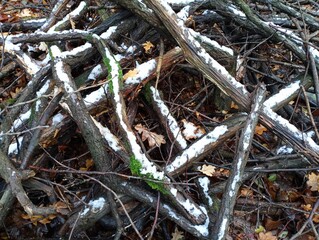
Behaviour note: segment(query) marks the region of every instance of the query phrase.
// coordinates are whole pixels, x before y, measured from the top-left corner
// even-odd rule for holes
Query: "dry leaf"
[[[239,107],[236,103],[232,101],[231,104],[230,108],[233,109],[239,109]]]
[[[49,223],[52,221],[47,218],[45,218],[38,221],[40,222],[40,223],[44,225]]]
[[[161,144],[165,144],[166,142],[163,135],[160,135],[150,131],[145,127],[141,124],[137,124],[135,127],[139,134],[142,134],[142,141],[148,140],[149,147],[154,147],[155,145],[160,148]]]
[[[245,197],[251,197],[249,198],[253,197],[253,191],[251,189],[247,188],[241,188],[240,192],[240,196]]]
[[[88,171],[94,164],[94,163],[93,159],[88,159],[87,158],[85,167],[81,167],[80,170],[83,171]]]
[[[144,48],[146,53],[149,53],[152,47],[153,49],[154,45],[149,41],[146,41],[146,42],[142,44]]]
[[[32,17],[33,14],[32,13],[30,9],[24,9],[19,13],[21,14],[18,14],[21,18],[26,17]]]
[[[265,127],[261,125],[257,125],[255,129],[255,133],[259,135],[262,135],[264,131],[267,131],[267,127],[266,129]]]
[[[277,237],[275,236],[273,236],[272,232],[268,232],[264,233],[265,232],[260,232],[258,235],[258,239],[261,240],[277,240]]]
[[[172,234],[172,239],[170,240],[182,240],[184,237],[183,232],[179,231],[177,227],[176,227],[174,232]]]
[[[200,126],[196,126],[191,122],[187,122],[186,118],[181,121],[183,122],[184,130],[183,129],[182,133],[187,140],[194,139],[196,139],[200,137],[204,134],[205,134],[205,130],[201,127]]]
[[[75,28],[75,24],[74,20],[70,17],[69,18],[70,24],[72,29],[74,30]]]
[[[208,176],[212,177],[214,172],[216,171],[216,167],[215,167],[211,165],[203,165],[201,169],[199,171],[206,175],[207,176]]]
[[[312,219],[314,223],[319,223],[319,215],[317,214],[316,213],[313,217],[313,219]]]
[[[302,204],[301,206],[305,211],[309,211],[309,213],[312,209],[312,208],[311,204],[305,204],[307,205]]]
[[[313,173],[311,173],[307,175],[308,179],[307,184],[310,188],[311,191],[319,191],[318,186],[319,188],[319,176],[316,174],[312,172]]]
[[[130,70],[123,76],[123,80],[125,80],[131,77],[135,77],[138,73],[139,72],[136,68],[132,70]]]

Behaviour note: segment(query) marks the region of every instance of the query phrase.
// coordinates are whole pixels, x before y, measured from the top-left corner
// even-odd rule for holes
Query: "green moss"
[[[115,93],[114,92],[113,83],[112,79],[111,81],[109,81],[108,85],[108,89],[111,94]]]
[[[90,35],[85,36],[85,40],[87,40],[89,42],[93,42],[93,36],[89,34]]]
[[[158,180],[154,178],[154,176],[150,173],[145,174],[141,174],[141,172],[142,164],[134,157],[136,156],[131,156],[130,159],[130,169],[132,174],[135,175],[139,176],[144,179],[147,184],[153,189],[159,191],[164,194],[168,194],[168,190],[165,187],[163,182],[158,182]]]
[[[55,58],[54,57],[50,47],[48,47],[48,52],[50,57],[53,62]]]
[[[35,108],[36,104],[32,104],[31,108],[31,112],[30,116],[28,120],[28,121],[31,125],[34,120],[36,116],[36,113]]]
[[[16,99],[12,98],[10,98],[6,100],[6,103],[9,105],[11,105],[15,103],[16,101]]]
[[[110,60],[106,57],[104,56],[102,60],[103,60],[103,64],[107,67],[108,75],[108,80],[111,80],[112,78],[111,73],[112,69],[110,64]]]
[[[136,156],[131,156],[130,159],[130,169],[132,174],[135,175],[141,176],[141,172],[142,164],[134,157]]]
[[[152,95],[151,88],[150,90],[151,84],[149,83],[147,83],[144,88],[144,96],[148,104],[151,104],[152,102]]]
[[[145,180],[148,185],[153,189],[159,191],[165,195],[169,193],[167,189],[165,187],[163,182],[158,182],[158,180],[154,179],[153,175],[149,173],[146,175],[145,175],[148,180]],[[156,182],[154,181],[151,180],[156,180]]]

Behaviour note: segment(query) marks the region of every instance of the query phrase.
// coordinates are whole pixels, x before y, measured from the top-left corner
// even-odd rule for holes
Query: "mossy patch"
[[[131,156],[130,159],[130,169],[132,174],[135,175],[139,176],[143,179],[144,179],[147,184],[153,189],[159,191],[164,194],[168,194],[168,190],[165,187],[163,182],[158,182],[159,180],[154,178],[154,176],[150,173],[145,174],[141,174],[142,164],[134,157],[136,156]]]

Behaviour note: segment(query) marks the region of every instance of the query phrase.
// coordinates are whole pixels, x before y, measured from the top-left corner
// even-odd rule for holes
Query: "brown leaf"
[[[230,108],[233,109],[239,109],[239,107],[236,103],[232,101],[231,104]]]
[[[174,232],[172,234],[172,239],[170,240],[182,240],[184,237],[183,232],[179,231],[177,227],[176,227]]]
[[[240,191],[240,196],[244,197],[248,197],[249,198],[253,197],[253,191],[251,189],[247,188],[241,188]]]
[[[283,223],[279,220],[277,220],[275,221],[269,218],[266,218],[264,225],[265,225],[265,229],[267,229],[269,231],[278,229],[278,227]]]
[[[142,44],[144,48],[146,53],[149,53],[152,47],[153,49],[154,45],[149,41],[146,41],[146,42]]]
[[[39,220],[40,223],[44,225],[49,223],[52,221],[50,219],[46,218]]]
[[[207,176],[208,176],[212,177],[214,172],[216,171],[216,167],[215,167],[211,165],[203,165],[201,169],[199,171],[206,175]]]
[[[137,124],[135,127],[139,134],[142,134],[142,141],[148,140],[149,147],[153,147],[155,146],[159,147],[162,145],[160,144],[165,144],[166,142],[163,135],[158,134],[150,131],[145,127],[141,124]]]
[[[123,76],[123,80],[125,80],[131,77],[135,77],[138,73],[139,72],[136,68],[132,70],[130,70]]]
[[[266,129],[265,127],[261,125],[257,125],[255,129],[255,133],[259,135],[262,135],[264,131],[267,131],[267,127]]]
[[[262,232],[258,234],[258,239],[261,240],[277,240],[277,237],[275,236],[273,236],[272,232],[265,232],[267,233]]]
[[[308,179],[307,184],[310,188],[311,191],[319,191],[319,176],[316,174],[312,172],[313,173],[311,173],[307,175]]]

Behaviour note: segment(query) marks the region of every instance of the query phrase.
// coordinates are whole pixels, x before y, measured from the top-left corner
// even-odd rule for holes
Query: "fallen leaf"
[[[267,127],[266,129],[265,127],[261,125],[257,125],[255,129],[255,133],[259,135],[262,135],[263,133],[263,132],[267,131]]]
[[[316,213],[313,217],[313,219],[312,219],[314,223],[319,223],[319,215],[317,214]]]
[[[179,231],[177,227],[176,227],[174,232],[172,234],[172,239],[170,240],[182,240],[184,237],[183,232]]]
[[[302,204],[301,206],[305,211],[309,211],[309,213],[312,209],[312,208],[311,204],[305,204],[307,205]]]
[[[208,176],[212,177],[214,172],[216,171],[216,167],[215,167],[211,165],[203,165],[201,169],[199,171],[206,175],[207,176]]]
[[[131,77],[135,77],[138,73],[139,72],[136,68],[132,70],[130,70],[123,76],[123,80],[125,80]]]
[[[146,41],[146,42],[142,44],[144,48],[146,53],[149,53],[152,47],[153,49],[154,45],[149,41]]]
[[[307,175],[308,179],[307,184],[310,188],[311,191],[318,191],[319,189],[318,190],[319,184],[319,176],[316,174],[312,172],[313,173],[311,173]]]
[[[182,122],[183,122],[184,130],[183,129],[182,133],[187,140],[194,139],[196,139],[202,136],[202,135],[206,133],[204,129],[203,128],[199,126],[195,126],[192,122],[189,122],[185,119],[183,119]]]
[[[260,232],[258,235],[258,239],[261,240],[277,240],[277,237],[275,236],[273,236],[272,232],[268,232],[264,233],[265,232]]]
[[[266,218],[265,222],[264,224],[266,229],[269,231],[278,229],[279,227],[282,223],[280,220],[276,220],[276,221],[269,218]]]
[[[39,220],[40,223],[44,225],[49,223],[52,221],[50,219],[46,218]]]
[[[247,188],[241,188],[240,191],[240,196],[245,197],[249,197],[249,198],[253,197],[253,191],[251,189]]]
[[[142,134],[142,141],[148,140],[149,147],[153,147],[155,146],[159,147],[162,145],[160,144],[165,144],[166,142],[163,135],[162,135],[149,131],[146,127],[141,124],[137,124],[135,127],[139,134]]]
[[[232,101],[231,104],[230,108],[235,109],[239,109],[239,107],[236,103]]]

